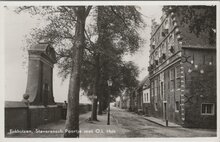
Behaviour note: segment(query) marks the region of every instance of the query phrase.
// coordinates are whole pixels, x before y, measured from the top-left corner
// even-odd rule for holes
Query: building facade
[[[136,94],[137,98],[137,109],[139,114],[143,114],[144,115],[149,116],[151,108],[150,101],[150,83],[149,76],[146,76],[140,83],[136,90],[137,96]]]
[[[178,10],[170,9],[169,12],[163,14],[160,25],[153,21],[152,20],[152,25],[149,66],[148,68],[149,72],[150,86],[150,100],[151,108],[150,115],[164,120],[165,121],[177,123],[185,127],[193,127],[216,128],[216,61],[216,45],[210,45],[208,39],[208,33],[204,32],[198,36],[189,31],[189,25],[180,21],[182,15],[178,13]]]

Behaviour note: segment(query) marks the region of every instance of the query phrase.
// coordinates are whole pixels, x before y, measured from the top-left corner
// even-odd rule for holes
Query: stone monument
[[[43,42],[44,43],[39,43],[28,50],[29,57],[28,70],[28,75],[26,92],[29,96],[28,100],[29,104],[29,109],[30,117],[29,121],[31,128],[33,128],[39,125],[54,121],[59,119],[59,115],[60,113],[58,108],[55,102],[54,103],[53,90],[53,67],[56,62],[56,56],[54,48],[49,43]]]

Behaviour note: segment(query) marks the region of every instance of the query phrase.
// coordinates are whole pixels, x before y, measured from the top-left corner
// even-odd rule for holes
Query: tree
[[[163,7],[163,11],[165,11],[168,15],[171,11],[175,11],[177,14],[182,15],[180,21],[181,26],[184,23],[189,24],[189,28],[190,32],[194,33],[197,37],[203,32],[207,32],[209,35],[209,42],[211,45],[215,45],[216,43],[216,6],[165,6]]]
[[[93,89],[94,96],[97,96],[99,100],[100,108],[99,110],[101,110],[102,98],[99,91],[100,89],[100,73],[102,69],[103,64],[109,64],[109,60],[113,60],[117,64],[118,62],[114,60],[116,59],[121,62],[121,58],[125,52],[129,52],[133,53],[140,47],[141,39],[137,31],[136,30],[142,26],[141,24],[143,23],[139,13],[134,6],[98,6],[96,11],[97,13],[97,39],[96,43],[92,43],[92,45],[96,45],[96,49],[94,51],[94,58],[95,62],[94,63],[95,67],[94,84],[94,91]],[[91,120],[97,120],[97,100],[93,98],[93,109],[91,117]],[[106,74],[107,77],[112,75]],[[105,58],[106,55],[109,58]],[[101,114],[101,111],[99,111],[99,114]]]
[[[69,63],[67,68],[70,74],[69,88],[68,95],[68,99],[67,118],[65,126],[65,132],[64,137],[79,137],[79,101],[80,79],[80,73],[83,55],[84,50],[85,46],[85,34],[84,36],[86,19],[92,7],[93,6],[64,6],[52,7],[48,6],[38,7],[34,7],[32,6],[28,7],[20,7],[16,10],[18,13],[22,11],[27,11],[34,15],[40,14],[47,17],[49,24],[43,29],[35,29],[31,36],[31,40],[29,41],[30,45],[33,44],[41,39],[48,38],[47,41],[54,43],[55,46],[64,42],[69,42],[71,46],[71,50],[60,49],[58,50],[61,56],[59,57],[70,58]],[[69,51],[67,54],[62,51]]]
[[[85,8],[87,7],[81,6],[74,8],[74,9],[76,16],[75,38],[75,43],[73,47],[72,48],[72,59],[73,59],[72,63],[72,67],[70,77],[69,87],[68,98],[68,102],[67,115],[65,127],[65,132],[64,137],[79,137],[79,101],[80,81],[80,73],[83,55],[83,53],[85,46],[85,37],[84,33],[85,29],[85,24],[86,18],[88,15],[90,11],[91,7]]]

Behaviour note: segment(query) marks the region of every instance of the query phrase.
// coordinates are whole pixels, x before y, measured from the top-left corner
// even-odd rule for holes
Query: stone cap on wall
[[[45,58],[50,60],[52,63],[56,63],[57,62],[56,57],[56,53],[54,49],[51,45],[50,43],[46,42],[42,43],[39,43],[34,46],[33,46],[28,50],[29,54],[42,54]]]
[[[5,108],[27,108],[28,107],[24,102],[14,101],[5,101]]]

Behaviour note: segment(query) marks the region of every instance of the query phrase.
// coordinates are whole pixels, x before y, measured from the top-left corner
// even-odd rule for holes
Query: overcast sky
[[[5,86],[6,84],[5,100],[18,101],[22,100],[22,96],[25,92],[27,80],[27,68],[23,67],[23,62],[27,60],[22,55],[27,55],[27,51],[22,51],[22,46],[24,43],[25,35],[29,33],[32,28],[42,25],[43,21],[31,16],[27,13],[17,14],[13,12],[11,7],[4,10],[4,36],[5,58]],[[146,41],[145,45],[135,54],[132,56],[127,56],[125,60],[130,60],[135,62],[141,70],[141,73],[138,79],[141,80],[146,76],[148,72],[147,70],[149,54],[149,48],[150,30],[151,22],[152,18],[156,18],[158,22],[162,13],[161,10],[162,6],[156,6],[150,5],[152,6],[141,6],[141,12],[144,16],[144,20],[148,26],[145,29],[141,34]],[[57,75],[57,70],[55,65],[54,72],[53,89],[54,97],[56,102],[62,102],[67,99],[68,81],[70,80],[67,80],[62,83],[61,79]]]

